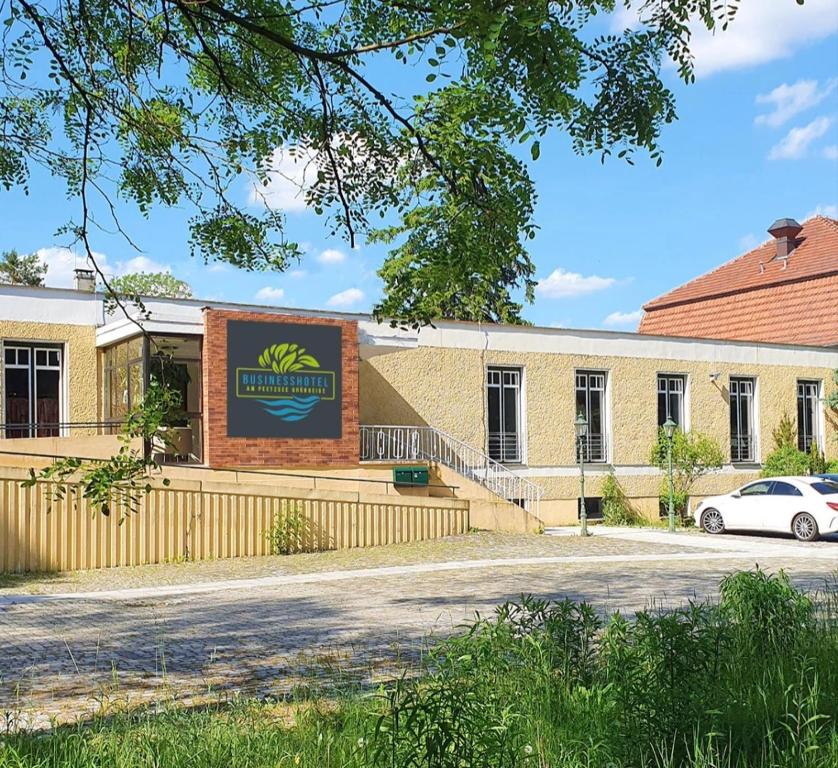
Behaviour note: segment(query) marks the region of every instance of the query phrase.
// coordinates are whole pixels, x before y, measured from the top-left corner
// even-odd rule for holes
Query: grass
[[[594,768],[834,768],[838,763],[838,583],[833,579],[817,597],[797,592],[782,573],[772,576],[756,570],[724,578],[717,604],[691,604],[675,611],[642,612],[631,618],[616,614],[604,622],[590,606],[567,601],[552,603],[529,597],[504,605],[433,648],[419,677],[402,678],[370,694],[359,690],[337,699],[305,694],[287,702],[241,702],[197,710],[127,713],[41,734],[17,733],[0,740],[0,767],[157,768],[275,768],[297,766],[308,768]]]

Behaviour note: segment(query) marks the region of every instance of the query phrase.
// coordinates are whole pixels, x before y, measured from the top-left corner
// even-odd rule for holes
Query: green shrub
[[[644,519],[629,500],[612,470],[603,481],[601,489],[601,505],[603,520],[607,525],[624,526],[639,526],[644,523]]]
[[[786,446],[795,446],[797,433],[795,424],[787,412],[784,412],[778,425],[772,430],[772,434],[774,442],[774,449]]]
[[[278,555],[287,555],[302,551],[305,545],[307,522],[302,510],[302,503],[283,500],[283,508],[275,514],[270,528],[266,535],[269,541],[271,554]]]
[[[677,428],[672,438],[672,459],[674,498],[676,512],[685,519],[690,493],[697,480],[702,476],[719,470],[724,465],[724,454],[718,443],[710,436],[696,431],[685,433]],[[666,474],[661,483],[660,497],[663,510],[668,509],[669,488],[668,483],[668,442],[664,430],[660,428],[657,439],[650,452],[650,464],[659,468]]]
[[[744,647],[752,650],[762,657],[773,649],[784,653],[793,649],[802,636],[812,629],[814,622],[814,605],[811,599],[794,588],[783,571],[771,576],[759,570],[752,572],[741,572],[725,576],[720,585],[720,609],[744,642]]]
[[[820,474],[826,472],[827,464],[823,453],[820,449],[815,441],[813,440],[810,446],[810,450],[807,457],[808,461],[808,472],[811,474]]]
[[[802,452],[793,444],[787,444],[776,448],[766,457],[760,475],[764,477],[773,477],[789,475],[802,475],[807,474],[810,464],[808,455]]]

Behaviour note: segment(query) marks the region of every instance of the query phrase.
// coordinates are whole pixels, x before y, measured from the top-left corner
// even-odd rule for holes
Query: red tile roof
[[[645,313],[639,328],[640,333],[818,345],[838,345],[838,221],[824,216],[817,216],[806,221],[797,237],[798,246],[790,253],[787,264],[776,258],[776,245],[773,239],[753,250],[653,300],[644,306]]]

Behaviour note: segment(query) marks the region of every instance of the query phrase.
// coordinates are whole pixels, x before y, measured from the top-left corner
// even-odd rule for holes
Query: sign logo
[[[227,437],[299,439],[338,439],[342,436],[343,362],[342,328],[336,325],[268,319],[264,320],[229,320],[227,326]]]
[[[259,368],[236,367],[236,398],[254,398],[268,414],[287,422],[295,422],[305,420],[322,400],[330,401],[335,399],[335,371],[322,369],[318,360],[304,348],[295,343],[273,344],[264,349],[258,358]]]

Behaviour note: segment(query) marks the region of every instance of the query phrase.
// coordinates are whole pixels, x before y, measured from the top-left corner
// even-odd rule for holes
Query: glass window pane
[[[152,336],[150,340],[150,353],[185,359],[199,359],[201,355],[201,343],[199,337],[180,337]]]
[[[767,495],[772,485],[772,481],[763,481],[748,486],[741,491],[741,496]]]
[[[514,388],[508,387],[504,389],[504,398],[503,431],[512,434],[517,433],[518,409],[517,405],[518,397],[518,390]]]
[[[6,365],[14,365],[16,362],[16,349],[8,347],[4,348],[4,360]]]
[[[199,413],[201,408],[201,380],[202,374],[200,362],[196,361],[186,363],[187,381],[187,386],[185,402],[183,406],[186,410],[192,413]]]
[[[143,352],[143,336],[138,336],[125,341],[127,360],[136,360],[142,358]]]
[[[30,358],[30,350],[26,348],[17,348],[17,365],[28,365]]]
[[[57,435],[60,418],[59,394],[60,390],[60,372],[55,370],[43,370],[39,369],[36,373],[35,379],[36,385],[35,420],[38,424],[37,437]]]
[[[21,368],[5,368],[4,384],[5,406],[6,422],[11,423],[26,423],[30,422],[29,413],[29,371]]]
[[[114,358],[113,365],[117,367],[127,365],[127,344],[123,342],[116,345],[113,350],[114,354]]]
[[[590,397],[589,433],[600,436],[603,432],[603,412],[602,408],[603,404],[601,391],[592,391]]]
[[[143,391],[143,386],[142,363],[134,363],[129,366],[128,385],[129,394],[128,403],[128,408],[134,408],[141,402]]]
[[[489,432],[499,432],[501,420],[500,411],[500,390],[496,387],[490,387],[488,391],[488,410]]]

